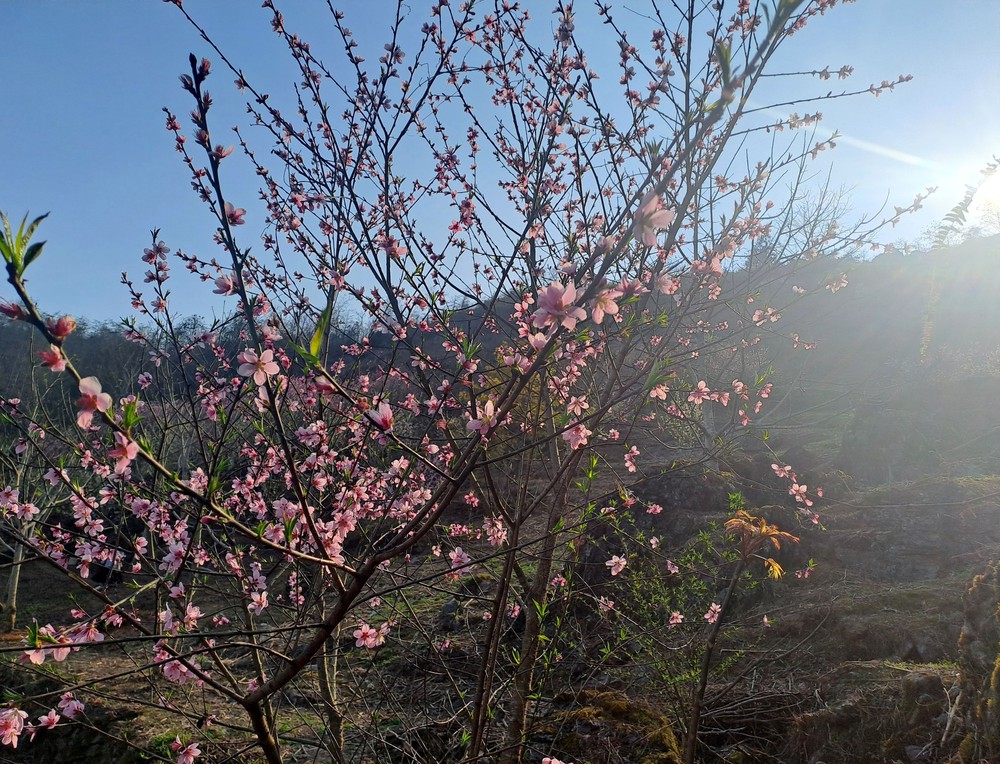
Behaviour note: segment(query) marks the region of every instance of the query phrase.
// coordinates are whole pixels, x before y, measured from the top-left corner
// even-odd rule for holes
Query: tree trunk
[[[15,548],[12,567],[8,578],[6,595],[3,605],[3,620],[0,624],[0,633],[7,633],[13,631],[16,625],[17,598],[21,568],[25,557],[25,547],[19,543]]]
[[[338,626],[328,641],[326,648],[316,657],[319,687],[326,711],[328,729],[327,730],[327,750],[335,764],[343,764],[346,760],[344,754],[344,741],[343,718],[338,709],[337,694],[338,647],[340,627]]]
[[[579,461],[579,451],[573,456],[569,457],[569,462],[552,502],[547,523],[547,532],[538,556],[538,564],[529,588],[525,593],[525,626],[520,648],[520,661],[514,677],[511,702],[508,712],[508,720],[502,749],[497,764],[521,764],[535,665],[537,661],[541,630],[541,616],[551,575],[557,534],[555,529],[565,513],[568,489],[571,482],[567,475],[571,474],[573,468]]]

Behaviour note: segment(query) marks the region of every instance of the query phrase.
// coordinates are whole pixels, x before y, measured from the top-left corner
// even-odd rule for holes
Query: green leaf
[[[329,324],[332,312],[333,305],[332,300],[328,299],[326,306],[318,321],[316,329],[310,342],[309,352],[314,358],[318,358]]]
[[[138,413],[138,407],[137,402],[133,401],[125,405],[123,409],[123,413],[122,426],[126,431],[130,430],[140,422],[141,418]]]
[[[0,233],[0,254],[8,265],[12,267],[17,276],[21,275],[25,267],[40,255],[44,242],[29,246],[29,241],[42,221],[47,217],[47,213],[35,219],[28,225],[28,214],[23,217],[15,236],[6,214],[0,212],[0,220],[3,226],[3,233]]]
[[[536,600],[532,600],[531,603],[535,610],[539,621],[544,620],[548,610],[548,602],[540,602]]]
[[[3,241],[7,246],[12,247],[15,239],[6,214],[0,213],[0,219],[2,221],[5,234],[3,237]]]
[[[731,56],[729,46],[721,42],[716,47],[716,54],[719,64],[722,77],[722,82],[723,86],[729,85],[731,80]]]
[[[299,356],[305,361],[307,365],[312,366],[319,364],[319,360],[317,356],[305,348],[295,343],[289,343]]]
[[[48,217],[49,213],[45,213],[34,220],[29,226],[27,230],[24,234],[24,242],[26,243],[33,236],[35,231],[43,220],[44,220]],[[27,219],[27,215],[25,215],[25,220]],[[22,229],[23,227],[23,221],[22,223]]]
[[[26,250],[23,266],[25,268],[33,262],[40,254],[46,242],[44,241],[33,244]]]
[[[463,354],[466,359],[474,359],[478,355],[480,347],[479,343],[473,342],[471,339],[465,338],[460,343]]]

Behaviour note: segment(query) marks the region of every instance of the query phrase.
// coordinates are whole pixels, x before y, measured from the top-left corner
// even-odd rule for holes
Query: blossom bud
[[[21,320],[26,317],[26,313],[21,306],[4,300],[0,300],[0,313],[14,320]]]
[[[73,317],[69,316],[62,316],[57,319],[49,319],[47,323],[48,328],[52,335],[57,339],[62,340],[69,336],[77,327],[77,323]]]

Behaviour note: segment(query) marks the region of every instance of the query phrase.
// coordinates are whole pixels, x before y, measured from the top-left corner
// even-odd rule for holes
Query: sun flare
[[[984,212],[994,210],[1000,210],[1000,169],[984,180],[976,192],[970,210],[973,219],[974,218]]]

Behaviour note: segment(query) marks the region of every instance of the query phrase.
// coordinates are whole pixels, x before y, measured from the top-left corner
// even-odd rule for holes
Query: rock
[[[461,608],[459,602],[453,598],[443,605],[438,615],[436,623],[439,630],[449,632],[454,631],[458,626],[457,618]]]
[[[552,711],[542,720],[533,734],[534,739],[546,741],[556,755],[565,760],[602,764],[622,761],[615,752],[626,753],[629,761],[638,764],[681,764],[681,752],[669,718],[651,704],[630,698],[626,693],[617,691],[585,691],[580,694],[569,709]]]

